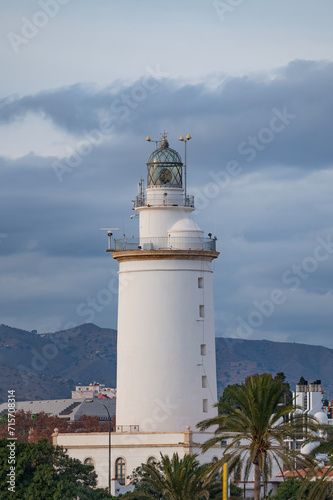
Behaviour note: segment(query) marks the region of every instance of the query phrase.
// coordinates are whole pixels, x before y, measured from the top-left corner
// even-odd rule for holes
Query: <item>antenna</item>
[[[138,186],[139,190],[139,195],[141,203],[141,206],[144,206],[145,202],[145,182],[143,178],[141,176],[140,181]]]
[[[105,231],[107,231],[108,241],[108,250],[106,251],[111,251],[112,249],[111,244],[111,240],[113,233],[113,231],[116,231],[120,229],[118,228],[100,228],[100,230]]]
[[[185,206],[187,202],[187,161],[186,154],[187,150],[186,145],[187,147],[187,142],[192,139],[191,135],[189,134],[188,133],[185,139],[181,134],[179,141],[184,142],[185,152],[184,171],[184,183],[185,201]]]

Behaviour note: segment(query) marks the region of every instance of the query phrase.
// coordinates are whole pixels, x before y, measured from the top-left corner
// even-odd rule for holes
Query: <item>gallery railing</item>
[[[201,238],[200,236],[186,237],[179,237],[169,236],[171,237],[147,238],[128,238],[114,239],[114,251],[137,250],[164,250],[168,249],[179,250],[193,250],[198,249],[208,251],[216,251],[216,239],[212,238]]]

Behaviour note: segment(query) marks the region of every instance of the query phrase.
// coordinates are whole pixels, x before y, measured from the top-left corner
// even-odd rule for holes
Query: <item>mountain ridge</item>
[[[112,387],[116,386],[116,349],[117,333],[115,329],[102,328],[90,323],[86,323],[75,328],[52,333],[39,334],[0,324],[0,400],[5,402],[8,390],[15,389],[17,400],[59,399],[68,398],[75,385],[81,383],[85,385],[96,381]],[[264,340],[237,339],[216,337],[216,358],[218,391],[220,395],[227,384],[240,383],[250,374],[267,372],[274,374],[283,370],[293,390],[301,375],[310,382],[321,378],[325,390],[333,395],[333,349],[322,346]]]

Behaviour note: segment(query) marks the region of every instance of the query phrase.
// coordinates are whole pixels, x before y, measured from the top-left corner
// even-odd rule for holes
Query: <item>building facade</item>
[[[310,384],[306,381],[304,381],[304,384],[296,384],[296,390],[293,394],[294,401],[296,406],[300,407],[304,413],[314,416],[317,412],[322,412],[323,408],[323,388],[320,380],[317,380]]]

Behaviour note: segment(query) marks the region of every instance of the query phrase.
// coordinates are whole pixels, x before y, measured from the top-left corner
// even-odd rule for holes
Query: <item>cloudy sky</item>
[[[120,227],[120,234],[137,235],[137,219],[131,220],[131,202],[153,145],[144,141],[147,134],[159,139],[161,131],[168,130],[170,145],[184,154],[177,137],[190,133],[193,139],[188,145],[188,191],[196,196],[196,222],[207,232],[216,234],[221,255],[215,263],[216,335],[221,336],[320,344],[333,348],[332,323],[333,297],[333,170],[332,166],[333,64],[332,3],[325,0],[250,0],[186,0],[180,1],[88,0],[0,0],[1,15],[0,144],[1,197],[0,202],[0,323],[45,333],[89,321],[105,327],[117,328],[117,263],[104,251],[108,240],[99,227]]]

